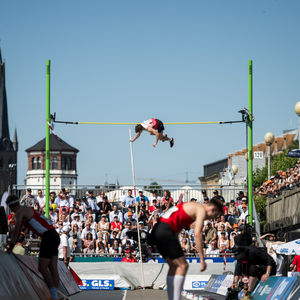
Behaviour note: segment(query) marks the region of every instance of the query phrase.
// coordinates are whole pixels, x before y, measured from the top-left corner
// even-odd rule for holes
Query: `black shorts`
[[[165,258],[175,259],[180,257],[185,256],[179,242],[178,238],[177,238],[175,233],[169,224],[162,222],[158,222],[155,226],[152,231],[151,235],[153,240],[154,245],[156,246],[161,255]]]
[[[55,229],[45,232],[42,236],[41,235],[42,239],[40,245],[40,250],[39,257],[44,258],[50,258],[54,256],[58,256],[58,247],[60,243],[60,239],[59,235],[56,231]]]
[[[263,265],[251,265],[249,271],[249,276],[253,277],[257,277],[257,278],[261,279],[262,275],[266,274],[267,266]],[[273,265],[272,267],[270,276],[275,276],[276,274],[276,265]]]
[[[156,120],[158,124],[159,125],[157,129],[158,133],[160,133],[165,129],[163,123],[163,122],[158,119],[156,119]]]

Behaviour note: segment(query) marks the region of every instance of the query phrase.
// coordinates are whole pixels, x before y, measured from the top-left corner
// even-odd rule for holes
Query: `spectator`
[[[107,247],[105,247],[104,243],[99,241],[97,244],[96,253],[99,254],[100,254],[100,256],[104,255],[108,253]]]
[[[60,220],[62,221],[64,227],[65,226],[70,226],[70,222],[67,220],[67,216],[66,213],[62,213],[60,216]]]
[[[219,201],[225,202],[224,198],[222,197],[224,196],[219,195],[219,194],[218,190],[214,190],[213,193],[213,198],[211,199],[221,200]]]
[[[185,230],[181,230],[180,234],[179,235],[179,241],[181,244],[183,239],[187,239],[187,242],[189,242],[189,240],[187,236],[187,234]]]
[[[238,193],[238,197],[236,199],[236,206],[238,206],[242,204],[242,198],[246,197],[245,196],[243,191],[241,191]]]
[[[109,253],[111,254],[115,254],[119,253],[119,255],[122,251],[121,244],[117,242],[119,241],[115,240],[114,239],[113,243],[109,249]],[[115,252],[115,250],[116,248],[117,252]]]
[[[95,249],[94,244],[93,242],[89,242],[87,246],[84,250],[84,254],[93,254],[95,253]]]
[[[203,200],[203,204],[207,204],[209,200],[209,198],[208,197],[204,197]]]
[[[25,255],[26,255],[26,251],[23,246],[25,241],[25,234],[23,233],[20,234],[17,244],[14,247],[12,251],[14,254]]]
[[[57,212],[57,208],[55,202],[55,198],[51,196],[50,197],[49,209],[52,208],[54,209],[52,210],[56,213]]]
[[[222,231],[221,225],[224,225],[224,229],[222,230],[227,230],[228,228],[232,229],[232,227],[229,222],[226,222],[225,217],[223,214],[220,218],[220,222],[218,224],[218,231]]]
[[[164,190],[163,195],[164,193],[164,197],[162,199],[161,204],[162,208],[165,204],[166,197],[167,199],[168,197],[168,202],[172,204],[172,206],[174,205],[174,201],[172,197],[171,198],[171,194],[169,190]]]
[[[157,195],[157,191],[156,190],[152,190],[152,196],[149,197],[149,205],[152,206],[156,206],[153,204],[153,200],[156,200],[156,203],[159,204],[161,199],[162,198]]]
[[[82,231],[82,221],[81,223],[79,214],[75,214],[75,216],[73,213],[73,219],[74,219],[71,224],[72,231],[73,229],[73,228],[76,224],[77,229],[81,231]]]
[[[79,245],[78,240],[77,238],[73,238],[72,242],[71,244],[69,239],[69,243],[71,246],[71,254],[83,253],[82,252],[81,247]]]
[[[226,238],[228,236],[228,232],[226,231],[225,230],[225,226],[223,223],[220,227],[220,230],[218,230],[217,235],[219,240],[221,237],[221,233],[224,232],[225,232]]]
[[[103,196],[103,201],[97,203],[97,204],[99,207],[99,212],[101,216],[103,214],[108,215],[112,210],[112,208],[110,203],[108,203],[108,199],[107,196]]]
[[[202,194],[202,198],[201,196],[200,203],[203,204],[204,204],[204,200],[206,197],[208,202],[209,199],[207,195],[207,192],[204,188],[201,192]]]
[[[135,258],[133,257],[130,249],[128,249],[127,251],[126,249],[126,254],[124,255],[126,255],[121,261],[121,262],[125,262],[134,263],[136,262]]]
[[[126,238],[126,233],[127,231],[131,231],[132,229],[131,227],[132,225],[130,221],[126,221],[126,225],[124,226],[126,226],[122,231],[120,237],[121,240],[125,238]]]
[[[59,215],[62,214],[62,213],[63,207],[68,215],[70,211],[70,205],[69,196],[65,194],[65,189],[61,189],[59,195],[60,200],[59,207],[60,205],[59,211]]]
[[[168,209],[172,207],[173,205],[171,202],[170,198],[168,197],[164,197],[163,201],[162,202],[164,203],[162,207],[163,214],[164,213],[168,210]]]
[[[77,202],[75,206],[74,204],[73,210],[74,208],[74,212],[70,215],[70,218],[71,222],[74,221],[74,216],[77,215],[78,215],[79,219],[79,221],[83,223],[84,219],[84,217],[82,213],[80,212],[80,208],[77,204]]]
[[[98,204],[99,206],[99,203],[103,202],[105,196],[107,200],[108,199],[104,192],[101,192],[99,197],[98,195],[96,198],[97,205]],[[108,200],[109,203],[111,203],[115,201],[116,192],[115,192],[112,199]]]
[[[93,236],[91,232],[88,232],[86,235],[86,239],[83,240],[84,244],[83,243],[83,248],[95,249],[94,248],[95,238],[94,240]],[[90,248],[90,244],[94,245],[93,246],[93,248]]]
[[[72,231],[72,229],[69,233],[69,245],[72,245],[73,241],[76,239],[78,243],[78,245],[81,249],[82,247],[82,241],[80,237],[81,237],[81,233],[77,231]]]
[[[141,203],[141,199],[144,199],[145,203],[144,201],[144,204],[147,204],[145,205],[149,207],[149,201],[147,197],[145,196],[144,196],[143,192],[145,192],[141,189],[139,189],[139,195],[136,199],[136,200],[138,203],[139,206]]]
[[[244,197],[242,199],[242,205],[241,203],[238,207],[239,213],[240,216],[243,212],[242,206],[245,205],[246,205],[248,211],[247,199],[248,198]]]
[[[211,247],[207,249],[206,250],[205,254],[209,257],[219,257],[219,253],[220,253],[218,248],[216,247],[217,245],[217,241],[215,240],[214,239],[211,243]]]
[[[107,216],[104,214],[102,214],[101,219],[98,224],[98,232],[99,232],[105,236],[106,238],[104,239],[108,240],[109,228],[109,222],[107,222]]]
[[[83,242],[84,243],[87,238],[87,234],[90,233],[91,233],[94,241],[96,240],[96,236],[95,231],[91,228],[91,224],[88,222],[87,221],[84,229],[83,229],[81,234],[81,238]]]
[[[286,241],[284,242],[276,241],[276,237],[275,234],[271,233],[268,233],[260,237],[260,239],[262,242],[267,248],[267,252],[271,255],[272,255],[274,251],[272,246],[275,245],[281,245],[285,243]],[[285,235],[284,238],[286,237]],[[268,240],[267,238],[268,236]]]
[[[154,199],[152,200],[152,204],[149,208],[149,211],[151,215],[157,208],[156,209],[157,201],[158,200]]]
[[[141,203],[139,215],[138,213],[138,217],[139,221],[142,221],[145,225],[147,221],[148,221],[149,217],[150,216],[145,204]]]
[[[230,249],[232,249],[235,244],[235,239],[234,239],[236,235],[237,235],[235,231],[233,231],[230,235],[231,238],[229,243],[230,245]],[[235,225],[237,225],[236,223]]]
[[[111,228],[110,227],[111,231],[117,231],[119,236],[121,235],[122,227],[123,229],[122,223],[118,221],[118,216],[116,215],[114,216],[114,220],[115,221],[111,222],[111,226],[110,224]]]
[[[88,193],[87,201],[89,205],[89,207],[91,207],[93,211],[93,212],[96,216],[97,217],[93,219],[95,220],[97,218],[98,218],[99,211],[100,209],[98,205],[96,205],[96,199],[93,195],[93,191],[91,190],[89,190]]]
[[[42,195],[42,192],[39,188],[38,193],[38,195],[35,200],[36,204],[37,202],[39,206],[39,210],[42,212],[44,212],[45,206],[45,196]]]
[[[64,262],[67,267],[68,267],[71,254],[70,247],[68,240],[68,234],[70,230],[71,229],[67,226],[64,226],[61,233],[60,234],[60,242],[58,250],[59,252],[58,256],[59,260]]]
[[[114,240],[117,240],[119,245],[120,241],[120,240],[118,236],[118,232],[117,231],[113,231],[112,234],[111,238],[108,240],[108,244],[111,245],[113,244]]]
[[[57,224],[57,229],[56,230],[59,235],[62,231],[63,227],[63,225],[62,220],[61,222],[60,220]]]
[[[281,255],[277,254],[274,250],[274,253],[271,255],[276,264],[276,274],[275,276],[283,277],[281,276],[283,276],[282,272],[282,268],[284,263],[284,259]]]
[[[140,200],[140,203],[138,209],[139,210],[142,208],[140,207],[145,207],[145,208],[148,212],[149,208],[148,202],[145,201],[145,198],[142,197]]]
[[[133,219],[133,214],[132,212],[128,212],[128,219],[125,221],[130,221],[132,225],[132,227],[131,225],[132,230],[137,228],[137,221]]]
[[[157,214],[153,213],[155,214],[151,215],[148,221],[148,225],[151,229],[151,231],[157,222],[158,224],[159,217],[160,216],[156,213]]]
[[[242,207],[243,212],[241,214],[239,218],[240,222],[239,220],[239,225],[246,222],[246,218],[248,222],[247,216],[249,215],[247,208],[247,205],[245,204],[243,204]]]
[[[123,217],[122,213],[118,210],[118,206],[116,204],[114,205],[113,206],[113,211],[109,214],[109,218],[111,223],[115,221],[115,217],[117,216],[117,221],[123,223]]]
[[[122,209],[123,207],[124,209],[128,207],[130,205],[134,206],[133,205],[135,204],[134,197],[132,195],[132,190],[130,188],[128,191],[128,195],[126,197],[125,196],[121,202]]]
[[[92,209],[92,212],[95,211],[97,212],[99,207],[97,205],[97,208],[95,202],[91,200],[91,199],[84,196],[82,199],[83,203],[83,207],[84,207],[83,213],[87,213],[89,208]]]
[[[132,251],[130,252],[134,252],[133,245],[134,244],[132,244],[130,239],[128,239],[124,242],[126,243],[122,243],[122,252],[125,252],[125,254],[127,249],[128,251],[128,249]]]
[[[58,219],[57,213],[55,212],[54,211],[53,207],[49,207],[49,218],[53,225],[56,227],[56,226]]]
[[[239,228],[238,224],[234,224],[233,226],[233,230],[235,230],[231,232],[230,235],[230,240],[234,239],[233,238],[233,233],[235,233],[235,235],[236,235],[240,234],[239,229]]]
[[[229,249],[229,241],[227,237],[226,236],[225,230],[221,232],[221,236],[218,240],[218,248],[220,252],[224,252],[227,249]]]
[[[217,239],[217,232],[216,228],[212,227],[212,225],[209,221],[206,226],[206,228],[204,234],[204,244],[205,248],[208,248],[212,241]]]
[[[222,196],[222,200],[221,198],[220,200],[223,206],[223,215],[227,221],[228,209],[225,202],[224,198]]]
[[[104,235],[101,233],[97,233],[98,240],[96,241],[101,242],[106,246],[107,246],[107,240],[105,240],[105,235]]]
[[[291,266],[292,273],[293,272],[300,272],[300,255],[296,255],[293,260],[293,262]]]
[[[33,197],[31,188],[28,188],[27,190],[27,194],[22,197],[20,201],[20,205],[25,206],[32,207],[37,210],[38,208],[38,202],[34,196]]]
[[[235,200],[231,200],[228,208],[228,221],[231,218],[238,218],[239,214],[239,212],[238,208],[235,204]]]
[[[70,213],[73,213],[74,204],[74,200],[73,196],[70,195],[70,189],[68,188],[66,188],[65,191],[66,198],[68,198],[69,202]]]
[[[132,205],[130,205],[128,206],[128,210],[124,215],[124,220],[127,220],[128,218],[128,214],[130,211],[133,215],[133,219],[135,219],[136,221],[137,217],[136,213],[135,213]]]
[[[161,217],[163,213],[162,210],[162,208],[160,204],[158,204],[157,203],[156,208],[155,214],[158,214],[159,217]]]
[[[185,238],[183,238],[181,243],[181,247],[184,253],[189,254],[190,250],[190,247],[187,239]]]
[[[89,220],[89,216],[92,216],[94,221],[96,217],[96,215],[90,206],[88,209],[87,207],[87,212],[84,216],[84,222],[90,221]]]

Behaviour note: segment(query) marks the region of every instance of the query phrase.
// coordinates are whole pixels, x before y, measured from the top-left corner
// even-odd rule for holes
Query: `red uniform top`
[[[130,257],[130,258],[125,257],[120,261],[122,262],[135,263],[136,261],[134,257]]]
[[[122,223],[120,222],[113,222],[112,221],[111,226],[113,229],[114,230],[115,229],[119,229],[120,230],[122,226]]]
[[[55,228],[52,224],[51,220],[48,219],[43,215],[39,212],[35,210],[32,207],[33,212],[34,212],[32,217],[27,221],[26,222],[22,222],[23,227],[24,226],[35,233],[36,234],[40,236],[47,231],[55,229]]]
[[[169,224],[175,233],[178,232],[187,227],[192,223],[195,221],[184,211],[183,207],[184,203],[182,203],[175,206],[174,206],[169,209],[163,214],[159,220],[161,222],[163,222]]]
[[[297,266],[297,270],[295,271],[300,272],[300,256],[298,255],[297,254],[294,258],[293,263],[292,264]]]

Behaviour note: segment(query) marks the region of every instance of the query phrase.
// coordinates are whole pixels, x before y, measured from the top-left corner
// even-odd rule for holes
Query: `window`
[[[68,170],[71,170],[72,168],[72,159],[69,157],[67,161]]]
[[[66,170],[66,159],[64,156],[62,159],[62,170]]]
[[[35,170],[36,168],[36,159],[34,156],[32,159],[32,169]]]
[[[58,161],[57,157],[53,157],[52,160],[52,168],[53,170],[57,170],[58,168]]]
[[[38,157],[37,160],[37,169],[40,170],[41,168],[41,157]]]

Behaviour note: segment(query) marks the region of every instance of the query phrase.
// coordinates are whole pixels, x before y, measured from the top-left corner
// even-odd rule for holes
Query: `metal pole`
[[[248,109],[251,115],[249,115],[248,132],[248,164],[248,198],[249,216],[250,214],[249,221],[250,225],[252,225],[253,215],[253,198],[252,187],[253,157],[252,153],[253,151],[253,143],[252,122],[252,116],[253,109],[252,105],[253,99],[253,85],[252,87],[253,82],[252,77],[253,71],[252,64],[252,60],[249,60],[248,63]]]
[[[137,226],[138,240],[140,257],[141,267],[142,279],[143,289],[145,289],[145,282],[144,278],[143,265],[141,248],[140,235],[139,224],[138,213],[136,197],[136,192],[135,177],[134,166],[133,157],[133,153],[132,142],[130,142],[131,159],[132,169],[133,181],[134,191],[135,207],[137,219]],[[129,127],[129,135],[131,141],[131,127]]]
[[[47,60],[46,67],[46,134],[45,153],[46,157],[45,162],[45,167],[46,173],[45,184],[46,188],[45,193],[45,209],[46,217],[49,218],[49,207],[50,179],[50,129],[48,123],[49,121],[50,123],[50,60]]]
[[[272,144],[268,143],[267,145],[268,157],[268,180],[270,180],[271,174],[270,176],[271,171],[270,173],[271,170],[270,161],[270,145]]]

